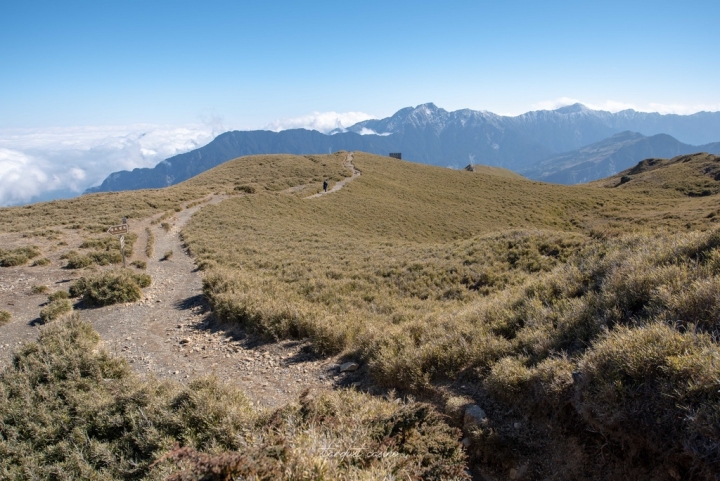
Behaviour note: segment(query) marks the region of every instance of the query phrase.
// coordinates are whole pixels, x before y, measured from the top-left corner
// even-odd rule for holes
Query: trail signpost
[[[129,232],[129,226],[127,223],[127,218],[123,218],[122,224],[113,226],[109,228],[107,232],[112,235],[119,235],[120,248],[123,262],[123,267],[126,268],[126,261],[124,247],[125,247],[124,236],[126,234]]]

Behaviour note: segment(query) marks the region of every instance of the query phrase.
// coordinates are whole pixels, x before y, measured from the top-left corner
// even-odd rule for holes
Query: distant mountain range
[[[328,134],[300,129],[277,132],[265,131],[233,131],[222,134],[204,147],[166,159],[155,167],[116,172],[108,176],[99,187],[90,188],[87,192],[113,191],[163,187],[180,182],[233,158],[246,155],[272,153],[313,154],[342,150],[360,150],[385,156],[390,152],[402,152],[403,159],[435,165],[459,168],[469,164],[481,164],[503,167],[519,172],[528,170],[536,163],[595,143],[624,131],[632,131],[647,136],[667,134],[690,144],[705,144],[720,139],[720,112],[702,112],[690,115],[665,115],[627,110],[615,113],[592,110],[577,104],[554,110],[535,111],[513,117],[466,109],[450,112],[430,103],[406,108],[385,119],[363,121],[343,130],[337,130]]]
[[[546,182],[569,184],[583,183],[610,176],[634,166],[641,160],[651,158],[669,158],[697,152],[706,152],[720,155],[720,142],[696,146],[683,143],[667,134],[659,134],[648,137],[638,133],[626,131],[576,150],[565,153],[539,162],[520,173],[529,178]]]

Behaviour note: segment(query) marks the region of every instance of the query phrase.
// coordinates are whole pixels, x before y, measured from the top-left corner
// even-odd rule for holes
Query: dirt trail
[[[343,165],[347,168],[351,169],[353,173],[351,177],[346,178],[334,184],[332,188],[326,192],[320,192],[310,196],[304,198],[308,199],[317,198],[322,196],[328,194],[336,192],[340,190],[348,183],[360,176],[361,172],[354,166],[353,161],[353,152],[348,152],[346,159]]]
[[[256,405],[275,407],[294,399],[306,388],[329,388],[336,384],[349,385],[355,378],[339,374],[336,359],[317,359],[309,353],[307,343],[292,341],[265,343],[235,327],[220,324],[214,320],[201,291],[201,275],[182,243],[179,233],[195,212],[207,203],[179,212],[169,221],[172,228],[167,232],[159,226],[151,226],[149,220],[130,226],[140,237],[135,246],[135,259],[145,259],[153,282],[144,292],[145,298],[139,302],[91,309],[76,309],[83,319],[90,321],[101,335],[104,345],[109,351],[127,358],[136,371],[188,381],[198,375],[211,374],[229,380],[244,390]],[[32,272],[35,277],[21,276],[12,289],[8,288],[8,278],[18,275],[14,268],[3,269],[0,279],[0,304],[13,304],[13,321],[0,328],[0,366],[9,361],[11,352],[17,345],[34,339],[38,334],[37,319],[41,307],[48,295],[31,295],[28,290],[33,283],[52,284],[51,290],[67,289],[71,280],[81,276],[84,272],[59,269],[43,269],[44,275],[36,268],[17,268]],[[154,255],[149,260],[145,256],[145,226],[150,226],[155,237]],[[218,203],[224,198],[216,195],[208,203]],[[159,260],[170,250],[174,254],[167,260]]]

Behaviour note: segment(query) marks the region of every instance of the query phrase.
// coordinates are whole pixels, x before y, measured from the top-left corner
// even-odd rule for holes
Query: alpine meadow
[[[517,479],[522,480],[720,480],[720,157],[700,153],[668,159],[648,159],[612,177],[574,186],[535,182],[496,166],[454,170],[360,152],[341,151],[326,155],[259,155],[236,158],[169,188],[87,194],[77,198],[0,209],[0,302],[0,479],[223,480]],[[123,247],[106,230],[125,218],[130,226]]]

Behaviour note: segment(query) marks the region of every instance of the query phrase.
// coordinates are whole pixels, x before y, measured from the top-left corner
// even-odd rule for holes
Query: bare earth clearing
[[[170,220],[171,228],[167,232],[158,225],[152,226],[149,220],[131,223],[131,231],[138,234],[133,258],[147,261],[147,272],[152,278],[152,285],[144,290],[145,298],[140,302],[96,308],[85,308],[76,303],[75,309],[83,319],[90,321],[102,337],[105,349],[126,358],[137,372],[182,380],[210,374],[238,385],[255,405],[270,407],[280,406],[297,397],[306,388],[324,389],[339,385],[359,385],[361,373],[339,374],[339,361],[334,358],[318,359],[310,353],[306,343],[291,341],[267,343],[238,327],[219,324],[214,319],[202,295],[202,276],[180,239],[180,231],[190,218],[204,205],[221,202],[225,196],[212,196],[208,202],[179,212]],[[34,294],[30,291],[35,284],[49,286],[48,293],[68,289],[73,280],[87,274],[84,270],[69,270],[61,267],[65,263],[58,258],[83,240],[77,231],[63,230],[59,239],[68,243],[68,247],[58,248],[57,239],[34,238],[29,240],[17,234],[0,235],[0,240],[6,248],[34,244],[53,262],[45,267],[18,266],[0,269],[0,307],[12,313],[12,322],[0,327],[0,366],[10,361],[13,350],[21,344],[34,340],[41,326],[39,320],[39,311],[47,301],[47,294]],[[146,242],[145,227],[151,228],[155,238],[154,256],[148,260],[143,252]],[[336,184],[327,193],[338,191],[348,182],[360,175],[349,153],[347,161],[354,175]],[[168,260],[160,260],[168,250],[174,253]]]

